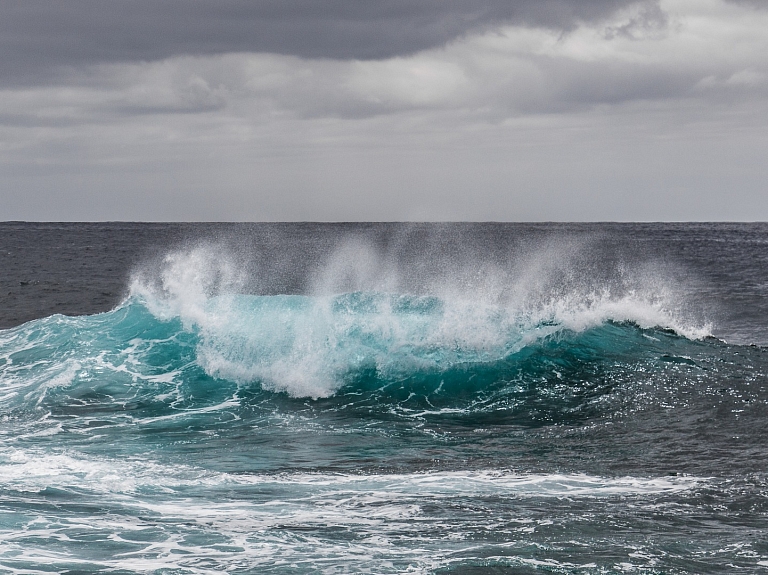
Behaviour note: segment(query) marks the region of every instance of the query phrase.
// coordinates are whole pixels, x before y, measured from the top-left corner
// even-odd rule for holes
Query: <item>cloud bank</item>
[[[6,218],[99,219],[703,219],[768,217],[764,161],[768,100],[768,10],[749,0],[574,1],[466,2],[305,2],[76,0],[65,4],[10,0],[0,7],[3,58],[0,62],[0,151]]]
[[[163,0],[70,0],[65,3],[46,0],[5,0],[0,8],[0,35],[3,39],[3,75],[35,80],[55,66],[77,66],[108,62],[151,61],[187,54],[198,56],[236,52],[261,52],[312,58],[355,59],[380,59],[406,55],[443,45],[461,36],[511,23],[567,30],[581,23],[602,18],[638,0],[422,0],[415,2],[408,0],[324,0]]]

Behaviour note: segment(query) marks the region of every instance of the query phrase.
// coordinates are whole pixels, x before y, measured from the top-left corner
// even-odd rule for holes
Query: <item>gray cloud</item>
[[[68,0],[64,2],[1,0],[0,15],[0,217],[7,219],[654,219],[757,219],[768,215],[768,163],[768,11],[760,9],[765,0],[659,0],[509,0],[379,0],[252,2],[229,0]]]
[[[264,52],[315,58],[350,59],[378,59],[407,54],[444,44],[469,32],[510,22],[520,24],[567,30],[579,23],[603,18],[626,6],[641,3],[656,4],[651,0],[419,0],[255,0],[69,0],[63,3],[44,0],[4,0],[0,5],[0,77],[5,84],[49,82],[57,68],[101,63],[156,60],[179,55],[205,55],[232,52]]]
[[[748,5],[756,8],[768,10],[768,3],[763,0],[725,0],[728,2],[735,4],[744,5]]]

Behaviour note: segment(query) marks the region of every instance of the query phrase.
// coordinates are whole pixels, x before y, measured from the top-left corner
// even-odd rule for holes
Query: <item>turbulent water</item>
[[[2,224],[0,350],[0,571],[12,573],[588,573],[768,573],[768,225],[274,225],[230,226]]]

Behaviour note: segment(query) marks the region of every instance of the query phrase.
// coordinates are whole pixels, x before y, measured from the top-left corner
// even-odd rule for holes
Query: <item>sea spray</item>
[[[672,302],[656,291],[649,293],[628,283],[625,272],[609,287],[596,291],[591,282],[576,282],[572,276],[568,284],[553,284],[553,270],[532,290],[531,272],[520,273],[521,283],[501,286],[498,269],[485,274],[483,290],[468,289],[466,277],[454,286],[445,278],[437,295],[358,291],[310,296],[262,296],[236,293],[247,283],[227,252],[214,245],[203,245],[167,255],[155,278],[138,273],[133,282],[130,299],[144,305],[160,320],[179,319],[185,329],[198,334],[197,362],[209,375],[241,383],[257,382],[267,389],[286,392],[291,396],[327,397],[362,372],[370,372],[385,381],[407,378],[409,373],[438,373],[472,365],[487,365],[502,362],[525,347],[561,331],[580,333],[610,322],[630,322],[642,328],[669,328],[691,339],[707,336],[709,327],[693,327],[680,320]],[[375,283],[369,272],[385,259],[360,243],[345,243],[333,256],[321,282],[325,291],[336,282],[351,288],[397,286],[399,274],[391,269],[382,283]],[[546,293],[541,285],[549,285],[552,293]]]
[[[51,314],[0,332],[0,569],[10,572],[231,573],[681,573],[760,573],[768,559],[763,533],[768,510],[764,423],[768,404],[768,356],[764,347],[729,343],[709,335],[723,333],[720,323],[708,328],[714,292],[745,299],[745,286],[759,286],[760,271],[736,267],[707,293],[708,271],[755,257],[754,251],[732,246],[742,229],[646,227],[612,227],[512,226],[357,226],[277,226],[237,227],[227,239],[215,225],[207,240],[180,241],[137,263],[124,301],[103,313],[73,317]],[[737,332],[762,341],[754,323]],[[759,321],[762,300],[753,299],[750,309]],[[692,252],[714,267],[686,259]],[[724,259],[735,248],[742,258]]]

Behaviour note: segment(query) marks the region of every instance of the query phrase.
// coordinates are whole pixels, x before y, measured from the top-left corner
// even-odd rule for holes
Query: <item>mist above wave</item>
[[[426,248],[420,259],[392,248],[387,252],[360,238],[348,238],[331,251],[325,260],[307,271],[306,294],[260,296],[252,293],[259,284],[259,269],[248,261],[248,255],[223,244],[203,243],[173,251],[133,275],[129,298],[141,301],[159,320],[179,319],[186,330],[198,332],[197,362],[209,375],[242,383],[259,382],[264,388],[298,397],[329,397],[349,381],[349,376],[367,371],[389,381],[420,371],[438,372],[462,366],[499,362],[540,339],[564,332],[580,333],[608,322],[630,322],[642,328],[661,327],[691,339],[707,336],[710,329],[686,318],[680,292],[664,278],[661,268],[645,261],[629,267],[622,261],[605,261],[592,251],[592,243],[581,241],[551,241],[518,254],[510,254],[505,268],[497,257],[484,260],[482,253],[438,252]]]

